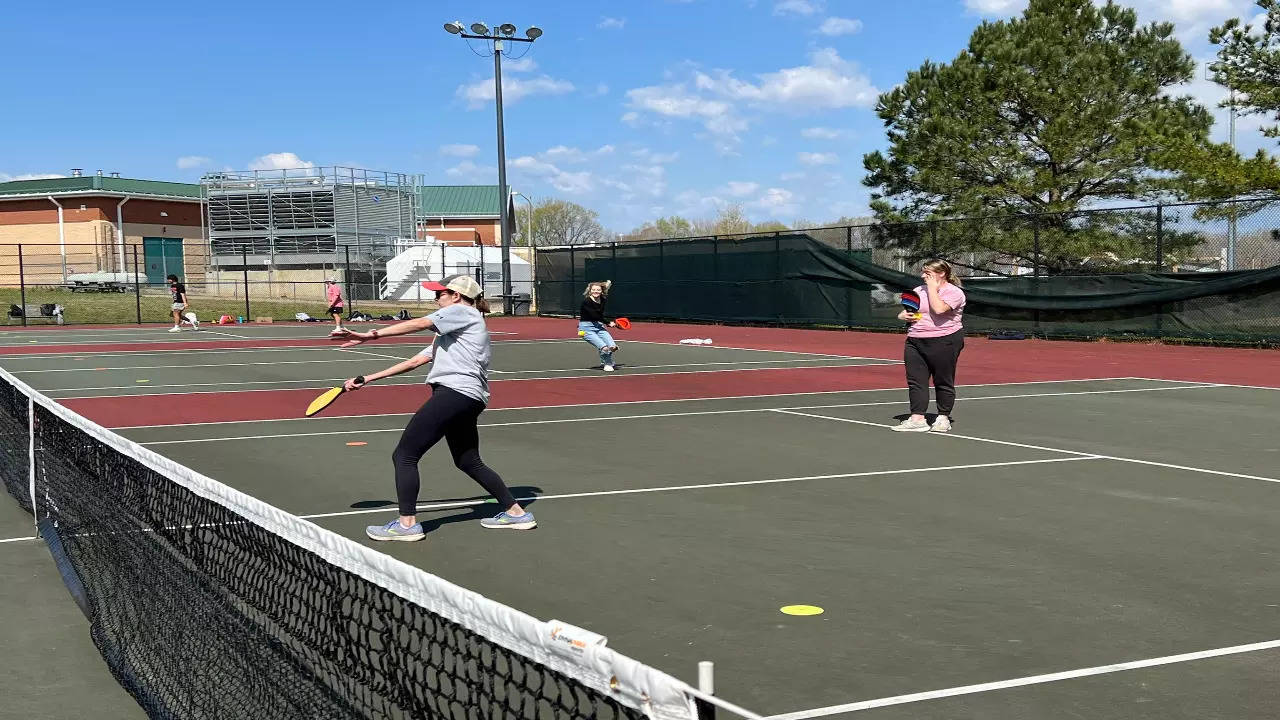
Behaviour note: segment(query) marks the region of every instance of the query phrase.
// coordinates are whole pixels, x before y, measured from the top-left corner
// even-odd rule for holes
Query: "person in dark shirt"
[[[603,371],[612,373],[615,369],[613,355],[618,349],[615,341],[605,327],[616,327],[616,322],[606,319],[605,310],[608,292],[611,286],[611,281],[589,283],[584,292],[584,299],[580,307],[579,322],[579,334],[599,351]]]
[[[171,310],[174,321],[174,325],[168,332],[179,332],[185,315],[191,324],[193,330],[199,330],[199,325],[193,313],[188,312],[189,304],[187,298],[185,285],[181,283],[176,275],[171,274],[167,277],[172,297]]]

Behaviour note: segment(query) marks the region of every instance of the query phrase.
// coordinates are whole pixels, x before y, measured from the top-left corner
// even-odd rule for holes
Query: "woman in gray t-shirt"
[[[477,421],[489,401],[487,372],[490,360],[490,340],[483,314],[489,310],[478,283],[468,275],[454,275],[423,286],[435,291],[440,309],[426,317],[404,321],[380,330],[363,333],[347,331],[350,340],[341,347],[351,347],[377,338],[430,330],[437,334],[432,345],[411,358],[379,372],[345,381],[346,391],[356,390],[374,381],[408,372],[428,362],[432,364],[426,382],[432,386],[431,396],[410,421],[392,455],[400,516],[385,525],[368,526],[365,533],[377,541],[419,541],[426,535],[415,515],[421,481],[417,466],[421,457],[442,438],[446,439],[456,466],[476,481],[506,509],[495,517],[482,520],[484,528],[531,529],[537,526],[533,515],[522,508],[498,474],[486,465],[480,457]]]

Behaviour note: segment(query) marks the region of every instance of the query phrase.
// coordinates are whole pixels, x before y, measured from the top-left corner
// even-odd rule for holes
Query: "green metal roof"
[[[418,216],[423,218],[449,216],[470,217],[498,217],[500,213],[500,194],[498,186],[422,186],[418,188],[419,209]]]
[[[55,194],[104,192],[104,193],[199,199],[201,195],[199,184],[93,176],[13,181],[0,183],[0,197]]]

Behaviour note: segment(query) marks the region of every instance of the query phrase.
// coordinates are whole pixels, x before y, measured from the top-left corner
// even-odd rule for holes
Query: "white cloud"
[[[479,147],[471,144],[447,144],[440,146],[439,151],[440,155],[455,157],[474,157],[479,151]]]
[[[828,36],[837,36],[853,34],[859,33],[863,26],[861,20],[836,17],[828,17],[816,31]]]
[[[538,67],[533,58],[528,57],[518,59],[505,61],[502,66],[503,72],[530,72]],[[492,84],[491,78],[489,83]]]
[[[836,50],[829,48],[814,50],[810,57],[811,64],[758,75],[759,83],[755,84],[735,79],[730,71],[718,70],[710,74],[697,72],[695,81],[698,88],[721,96],[760,105],[785,108],[792,112],[803,112],[807,110],[874,106],[880,92],[854,64],[841,58]]]
[[[788,182],[804,178],[806,177],[806,173],[802,172],[787,172],[780,174],[779,179],[785,182]]]
[[[609,86],[604,83],[598,83],[595,90],[595,95],[599,96],[606,95],[609,91]]]
[[[696,71],[690,81],[635,88],[626,92],[631,109],[621,120],[632,126],[641,125],[641,112],[665,118],[699,120],[711,134],[715,145],[722,153],[731,151],[748,125],[747,117],[737,104],[742,103],[768,110],[795,113],[852,107],[873,107],[880,92],[854,64],[842,59],[833,48],[817,49],[810,54],[810,64],[757,75],[757,82],[739,80],[728,70]]]
[[[256,158],[250,162],[248,170],[271,170],[305,168],[315,168],[315,163],[300,159],[295,153],[287,152],[280,153],[270,153]]]
[[[797,159],[801,164],[812,166],[825,165],[834,164],[838,162],[838,156],[833,153],[798,152]]]
[[[781,188],[769,188],[756,200],[748,205],[751,207],[758,208],[766,212],[781,215],[795,213],[798,207],[794,200],[794,195],[791,191]]]
[[[605,17],[598,23],[597,27],[600,29],[621,29],[625,26],[626,20],[622,18]]]
[[[640,148],[630,153],[635,157],[645,162],[653,164],[670,164],[679,158],[679,152],[661,153],[654,152],[648,148]]]
[[[457,165],[446,170],[445,174],[454,181],[463,184],[490,184],[495,182],[497,171],[495,166],[480,166],[470,160],[464,160]]]
[[[821,11],[823,7],[823,3],[813,0],[781,0],[774,5],[774,14],[779,15],[792,14],[804,16],[809,16],[817,13]]]
[[[200,156],[182,156],[177,159],[176,164],[177,168],[182,169],[189,169],[209,165],[213,162],[211,158]]]
[[[964,0],[965,8],[971,13],[986,17],[1008,17],[1021,12],[1026,6],[1027,0]]]
[[[503,76],[503,104],[512,104],[527,96],[536,95],[561,95],[571,92],[575,89],[572,83],[545,75],[527,79],[517,77]],[[459,86],[456,91],[457,96],[466,100],[470,109],[477,109],[494,100],[494,85],[492,79],[485,79],[470,85]]]
[[[592,159],[611,154],[615,151],[614,146],[606,144],[592,151],[584,151],[578,148],[561,145],[555,146],[540,153],[540,158],[549,162],[555,162],[575,164],[586,162]]]
[[[754,182],[731,181],[726,184],[726,193],[734,197],[741,197],[753,194],[760,188],[759,184]]]
[[[591,192],[595,187],[595,183],[591,173],[586,171],[574,172],[563,171],[554,164],[540,160],[531,156],[521,156],[510,162],[511,167],[526,174],[543,179],[556,189],[562,192],[573,194],[583,194]]]
[[[12,175],[5,173],[0,173],[0,182],[10,182],[30,180],[49,179],[53,179],[66,177],[65,175],[49,173],[31,173]]]
[[[834,140],[840,138],[843,133],[837,129],[822,127],[805,128],[801,132],[801,136],[808,139]]]
[[[713,134],[736,140],[738,132],[747,129],[745,120],[733,113],[732,105],[726,101],[708,98],[689,92],[683,84],[641,87],[626,92],[632,107],[665,117],[701,120],[705,127]],[[637,124],[638,116],[629,113],[631,119],[624,115],[624,120],[633,125]]]

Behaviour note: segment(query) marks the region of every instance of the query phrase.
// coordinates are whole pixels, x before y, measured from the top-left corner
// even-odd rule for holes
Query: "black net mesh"
[[[0,382],[0,475],[9,494],[28,512],[32,511],[29,470],[29,449],[30,438],[27,397],[7,382]]]
[[[646,714],[609,695],[498,644],[330,561],[236,512],[223,500],[214,500],[112,446],[104,437],[81,429],[38,402],[35,406],[35,451],[39,525],[70,591],[90,619],[92,638],[118,680],[153,718],[400,718],[499,719],[644,718]],[[6,484],[20,500],[26,493],[27,397],[0,373],[0,430],[3,434]]]

